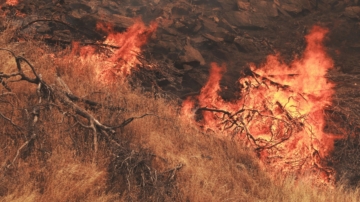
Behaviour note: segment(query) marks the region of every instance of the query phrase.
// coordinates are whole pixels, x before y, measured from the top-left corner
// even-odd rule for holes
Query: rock
[[[45,24],[43,24],[38,27],[37,27],[36,31],[39,33],[48,33],[52,30],[51,29],[47,23]]]
[[[108,13],[108,15],[100,15],[100,13],[95,14],[97,15],[88,15],[96,19],[95,24],[96,25],[100,22],[107,24],[110,24],[113,28],[114,30],[119,31],[125,31],[128,27],[132,26],[135,22],[136,21],[132,18],[126,17],[122,15]],[[101,9],[98,11],[103,11],[105,12],[106,10]]]
[[[171,10],[172,16],[173,19],[178,18],[180,18],[185,17],[189,15],[189,11],[188,8],[179,6],[175,6],[177,7],[173,7]]]
[[[194,68],[190,65],[188,65],[184,64],[183,67],[183,68],[185,71],[189,71],[190,70]]]
[[[81,18],[75,18],[74,16],[70,15],[66,15],[64,18],[64,22],[65,22],[73,27],[75,27],[83,32],[81,33],[87,36],[87,38],[97,40],[103,39],[103,35],[98,33],[96,30],[96,25],[99,21],[99,20],[96,16],[90,15],[86,15]]]
[[[217,0],[217,1],[221,6],[223,11],[229,11],[234,9],[234,7],[235,9],[237,5],[235,4],[237,4],[236,1],[232,0]]]
[[[194,5],[201,5],[208,4],[208,5],[216,1],[210,0],[193,0],[190,2]]]
[[[190,89],[186,91],[187,97],[188,95],[188,93],[191,92],[196,91],[201,89],[204,83],[205,84],[206,82],[206,77],[205,80],[204,78],[205,82],[203,82],[199,81],[199,77],[200,79],[203,74],[201,73],[203,72],[191,72],[195,69],[189,70],[191,71],[186,72],[182,78],[181,86],[185,89]]]
[[[121,9],[119,2],[115,1],[108,1],[108,7],[113,11],[119,11],[117,10]]]
[[[176,44],[172,41],[166,41],[166,42],[162,40],[161,40],[157,43],[156,43],[154,47],[158,50],[162,50],[167,53],[172,52],[170,51],[175,51],[177,48]]]
[[[263,13],[253,13],[249,11],[242,11],[244,12],[236,11],[232,11],[234,12],[229,12],[225,14],[228,22],[236,26],[243,28],[261,29],[265,28],[268,21],[267,16]]]
[[[212,20],[205,17],[199,17],[199,18],[201,21],[203,25],[205,31],[210,32],[216,32],[218,31],[218,27],[217,23],[216,23]]]
[[[192,43],[199,44],[199,43],[203,43],[204,41],[208,41],[204,38],[205,37],[199,36],[195,37],[190,39]]]
[[[216,16],[212,16],[212,18],[214,21],[214,22],[218,23],[219,22],[219,18]]]
[[[174,36],[178,36],[181,35],[177,30],[169,27],[163,27],[162,29],[167,33]]]
[[[202,26],[202,24],[201,23],[197,21],[195,26],[194,27],[192,31],[195,33],[199,32],[201,30]]]
[[[340,1],[342,2],[339,2],[335,5],[333,7],[334,11],[343,11],[344,10],[346,6],[344,2]]]
[[[355,50],[360,51],[360,43],[355,43],[349,46],[349,47]]]
[[[289,13],[296,14],[298,14],[302,12],[303,11],[302,7],[296,6],[298,5],[290,4],[285,4],[280,7],[285,11]]]
[[[219,37],[212,36],[211,34],[206,33],[202,35],[203,37],[217,43],[224,41],[224,39]]]
[[[232,60],[230,58],[230,52],[229,54],[228,50],[223,50],[223,49],[219,47],[220,48],[214,48],[210,50],[211,55],[209,56],[212,57],[212,61],[228,61]]]
[[[97,10],[98,17],[99,16],[111,16],[112,14],[110,10],[102,7],[98,7]]]
[[[161,78],[163,79],[159,79],[158,78],[157,83],[160,87],[169,86],[167,85],[171,84],[171,80],[170,82],[167,78]]]
[[[92,10],[93,9],[89,6],[85,4],[77,3],[73,3],[68,6],[73,10],[82,10],[88,13],[90,13]]]
[[[187,63],[187,64],[195,62],[201,64],[199,65],[204,65],[206,64],[204,59],[200,52],[194,48],[189,44],[188,44],[184,47],[185,53],[183,56],[180,56],[180,62],[183,63]]]
[[[53,33],[52,38],[56,40],[69,41],[71,41],[73,39],[71,35],[71,32],[68,30],[55,30]]]
[[[127,27],[125,28],[129,27],[135,23],[135,20],[132,18],[126,17],[121,15],[115,14],[113,14],[113,22],[117,22],[115,23],[118,24],[123,27]]]
[[[77,3],[73,3],[69,5],[71,12],[70,10],[71,15],[77,18],[82,18],[84,16],[89,14],[93,12],[92,8],[89,6],[85,4]]]
[[[340,1],[336,0],[324,0],[324,4],[325,3],[331,6],[337,5],[336,4]]]
[[[140,10],[141,18],[144,23],[147,24],[151,23],[155,19],[164,15],[164,10],[160,8],[156,8],[148,6],[142,6]]]
[[[191,89],[190,92],[195,92],[201,89],[203,85],[207,82],[208,79],[205,73],[195,68],[191,70],[186,72],[183,77],[182,80],[181,86],[186,89],[186,88]]]
[[[177,29],[181,29],[185,27],[185,25],[181,22],[177,21],[174,23],[174,27]]]
[[[246,2],[242,0],[238,0],[237,2],[237,6],[239,10],[243,10],[246,11],[250,10],[250,2]]]
[[[253,8],[254,13],[255,12],[262,13],[269,17],[276,17],[278,16],[278,12],[276,4],[273,2],[262,0],[251,0],[250,2]]]
[[[70,13],[71,15],[77,18],[81,18],[86,15],[88,15],[88,12],[85,11],[80,9],[74,9],[76,10],[72,10]]]
[[[199,23],[197,19],[177,19],[173,25],[173,27],[177,29],[179,31],[186,34],[196,34],[202,27],[200,21]]]
[[[292,15],[297,15],[299,14],[305,10],[311,10],[312,7],[309,1],[310,0],[279,0],[278,3],[281,6],[278,6],[286,12]]]
[[[277,10],[285,16],[289,17],[293,17],[291,15],[279,6],[277,4]]]
[[[246,37],[237,36],[234,40],[234,42],[240,52],[244,52],[247,53],[257,51],[257,47],[255,45],[253,40],[252,39],[244,38]]]
[[[227,30],[228,31],[235,31],[233,30],[237,27],[232,26],[227,20],[223,18],[223,19],[220,20],[218,24],[219,26],[220,27],[221,27]]]
[[[345,8],[345,10],[344,15],[349,18],[354,19],[360,20],[360,6],[352,6]]]
[[[233,43],[235,39],[235,35],[230,33],[225,33],[224,37],[223,35],[224,42],[231,43]]]

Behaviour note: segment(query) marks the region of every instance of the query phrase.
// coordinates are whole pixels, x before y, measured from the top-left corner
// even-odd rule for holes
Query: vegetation
[[[26,80],[18,81],[21,75],[6,79],[5,76],[18,71],[14,57],[8,51],[0,50],[0,67],[2,82],[0,98],[0,167],[0,201],[7,201],[360,201],[359,189],[348,189],[340,183],[334,186],[315,187],[311,182],[279,175],[275,180],[271,179],[259,164],[255,155],[244,146],[227,138],[219,138],[220,134],[203,133],[180,118],[178,101],[159,98],[123,83],[105,86],[95,80],[96,63],[82,62],[75,56],[69,57],[71,50],[55,51],[38,42],[33,41],[15,42],[11,40],[14,30],[8,28],[0,35],[0,47],[26,59],[34,68],[36,74],[31,70],[31,66],[24,61],[20,62],[24,75],[36,82],[32,83]],[[98,125],[93,125],[92,120],[77,113],[74,105],[91,115],[102,124],[109,126],[122,126],[112,128],[112,133]],[[77,98],[68,102],[61,101],[61,95],[73,95]]]

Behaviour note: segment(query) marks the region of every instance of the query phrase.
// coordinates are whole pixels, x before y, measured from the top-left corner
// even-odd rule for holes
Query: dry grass
[[[54,73],[58,72],[74,94],[110,105],[123,106],[128,111],[115,111],[100,109],[91,111],[103,123],[115,125],[130,117],[150,113],[157,114],[136,120],[124,128],[119,130],[115,138],[122,142],[125,148],[118,153],[118,149],[113,149],[104,138],[99,138],[99,149],[96,163],[92,162],[94,153],[91,132],[80,127],[70,127],[73,123],[56,110],[44,109],[37,127],[38,136],[21,154],[19,158],[11,165],[17,150],[26,139],[26,135],[19,132],[5,120],[0,118],[1,129],[0,134],[0,201],[170,201],[360,201],[359,189],[347,189],[339,184],[335,188],[327,187],[316,188],[309,183],[279,176],[275,182],[269,178],[258,163],[255,156],[239,144],[229,139],[219,139],[220,134],[203,133],[181,118],[177,112],[179,106],[174,102],[154,98],[148,94],[127,88],[121,83],[106,89],[94,80],[94,71],[96,63],[81,63],[78,59],[62,57],[60,53],[55,57],[45,53],[50,51],[44,46],[35,42],[10,42],[12,30],[8,29],[0,35],[0,47],[11,49],[17,54],[26,57],[50,85],[55,83]],[[35,88],[24,82],[9,84],[19,101],[14,111],[10,110],[10,105],[4,102],[0,102],[0,112],[8,115],[13,114],[17,123],[25,128],[23,110],[36,105]],[[0,71],[13,72],[14,64],[8,54],[0,52]],[[132,169],[121,169],[124,162],[133,165]],[[11,102],[15,102],[15,98],[7,98]],[[179,170],[173,169],[182,164]],[[145,174],[150,178],[145,181]],[[0,91],[6,91],[2,86]],[[128,177],[132,171],[133,177]],[[135,160],[130,162],[129,157]],[[157,180],[152,179],[156,175]],[[146,166],[150,167],[147,171]]]

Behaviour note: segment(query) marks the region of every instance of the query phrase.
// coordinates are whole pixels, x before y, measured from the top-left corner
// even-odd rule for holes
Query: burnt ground
[[[141,82],[144,89],[156,89],[162,93],[174,97],[183,98],[190,94],[197,94],[207,80],[210,62],[226,63],[227,71],[221,83],[223,89],[222,96],[226,99],[233,99],[238,91],[236,82],[249,62],[262,63],[267,55],[279,52],[285,61],[289,61],[296,55],[301,55],[305,45],[304,37],[313,25],[322,25],[330,30],[325,45],[335,64],[335,69],[329,73],[329,78],[337,84],[333,107],[328,108],[328,125],[326,130],[339,135],[346,130],[347,140],[338,141],[330,163],[338,172],[339,178],[344,175],[355,185],[360,178],[360,154],[359,128],[360,96],[358,88],[360,84],[360,0],[194,0],[126,0],[122,1],[110,0],[96,1],[74,0],[56,0],[50,1],[40,0],[22,1],[16,6],[8,6],[1,0],[1,13],[14,20],[13,24],[19,27],[18,36],[14,36],[15,41],[21,38],[42,40],[51,45],[66,47],[74,40],[84,43],[94,43],[104,39],[104,33],[99,33],[95,28],[97,22],[108,22],[114,25],[114,30],[123,31],[134,23],[133,18],[140,16],[145,23],[157,21],[160,26],[144,48],[144,58],[157,64],[159,68],[155,70],[139,70],[131,77],[134,82]]]

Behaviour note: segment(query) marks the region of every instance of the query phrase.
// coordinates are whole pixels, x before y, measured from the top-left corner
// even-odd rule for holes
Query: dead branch
[[[127,149],[123,150],[119,150],[116,154],[116,158],[111,162],[110,167],[111,172],[114,173],[111,177],[115,180],[116,179],[120,180],[126,184],[128,193],[129,192],[139,189],[142,191],[137,195],[145,199],[145,201],[150,198],[156,197],[164,193],[164,190],[168,196],[172,191],[177,189],[173,185],[176,174],[183,166],[183,164],[179,164],[172,168],[167,169],[161,172],[152,167],[152,160],[157,156],[153,154],[146,150],[142,150],[138,151]],[[167,160],[160,157],[163,161],[167,162]],[[140,201],[138,197],[136,201]]]
[[[268,78],[268,77],[262,76],[249,69],[246,71],[250,71],[250,76],[251,76],[256,80],[259,85],[260,83],[257,79],[257,77],[262,79],[262,81],[268,81],[270,84],[282,89],[287,90],[285,89],[289,89],[289,86],[288,85],[284,85],[274,81]],[[263,84],[267,86],[268,89],[270,87],[265,83],[267,82],[260,82]],[[296,76],[296,74],[290,74],[292,75],[287,75],[290,76]],[[270,77],[273,77],[273,75],[267,75]]]
[[[81,42],[80,40],[79,44],[85,46],[94,46],[107,48],[116,49],[120,49],[121,47],[113,45],[103,43],[95,42]],[[68,44],[66,45],[72,44],[73,41],[69,41],[58,39],[48,38],[44,39],[48,42],[63,44]]]
[[[264,150],[270,150],[275,148],[289,139],[294,133],[294,129],[302,126],[303,125],[298,123],[300,119],[295,119],[291,117],[284,107],[281,107],[285,116],[283,118],[279,118],[274,116],[262,114],[259,110],[253,109],[247,109],[243,107],[237,111],[233,113],[225,110],[213,108],[203,107],[196,111],[208,111],[216,114],[220,113],[224,116],[216,116],[219,120],[219,125],[223,125],[225,127],[221,130],[227,130],[231,129],[245,134],[248,140],[255,146],[254,149],[255,152],[259,153]],[[260,138],[256,138],[250,131],[247,126],[252,122],[255,115],[257,115],[260,119],[263,118],[271,119],[278,122],[283,122],[287,129],[285,133],[279,136],[271,131],[272,136],[270,140],[265,140]]]
[[[10,124],[14,126],[16,129],[22,133],[23,129],[12,121],[12,120],[4,115],[0,112],[0,116],[7,121],[11,123]]]
[[[35,140],[35,139],[37,135],[34,131],[35,130],[35,126],[39,119],[39,110],[41,110],[37,107],[34,107],[33,112],[32,110],[33,117],[32,124],[31,122],[30,129],[31,135],[29,139],[20,146],[17,151],[15,156],[11,162],[12,163],[7,166],[8,169],[12,164],[13,167],[16,160],[20,154],[20,153],[31,141]]]
[[[166,171],[163,173],[171,173],[170,178],[169,176],[169,181],[172,181],[174,179],[176,172],[182,168],[183,166],[183,164],[180,164],[176,166],[176,167]]]
[[[77,124],[84,128],[90,129],[93,131],[94,145],[94,162],[98,148],[98,134],[103,135],[116,146],[120,146],[120,144],[111,138],[109,134],[113,135],[116,133],[116,129],[124,127],[129,124],[134,120],[143,118],[147,116],[157,116],[153,114],[146,114],[136,117],[132,117],[125,120],[120,124],[116,126],[109,126],[102,123],[91,113],[85,109],[79,106],[76,102],[81,102],[93,106],[105,107],[113,109],[124,110],[123,108],[110,106],[110,107],[104,105],[87,99],[84,99],[72,94],[70,90],[65,83],[60,78],[60,82],[61,86],[49,85],[44,81],[41,75],[37,73],[33,65],[26,59],[20,56],[16,56],[11,50],[0,48],[0,50],[7,51],[14,57],[16,64],[17,72],[10,74],[6,74],[0,73],[0,78],[2,81],[8,79],[16,77],[20,77],[20,79],[13,82],[26,81],[37,86],[36,91],[39,105],[44,101],[53,106],[56,106],[64,115],[66,114],[72,116],[75,120]],[[39,118],[40,107],[35,107],[33,113],[33,122],[31,125],[30,131],[34,131],[37,122]],[[13,162],[15,161],[22,149],[28,145],[30,141],[36,138],[36,134],[32,133],[31,137],[19,148]],[[31,78],[24,73],[22,63],[27,64],[30,68],[34,78]],[[12,122],[13,121],[0,113],[0,116],[16,127],[16,124]],[[88,124],[83,124],[78,120],[77,115],[87,120]]]

